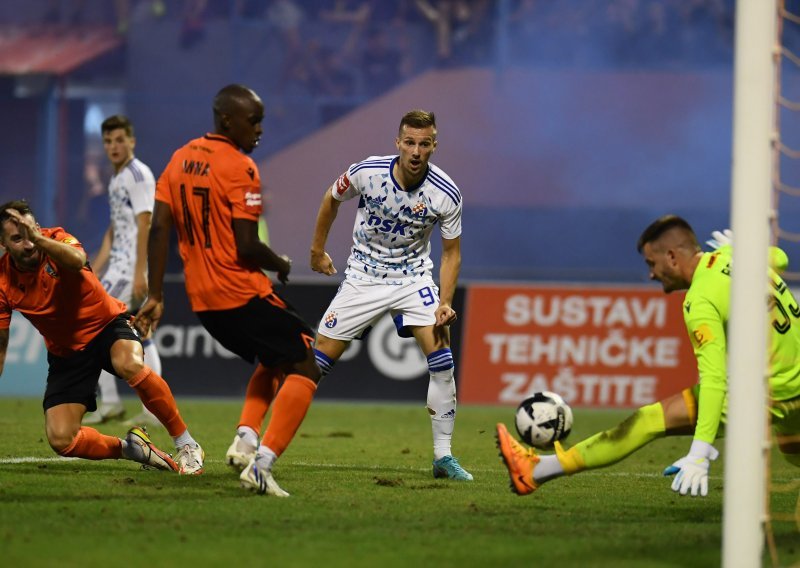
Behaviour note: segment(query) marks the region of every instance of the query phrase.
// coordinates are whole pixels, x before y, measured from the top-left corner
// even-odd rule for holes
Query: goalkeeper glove
[[[712,238],[706,241],[706,243],[711,249],[716,250],[724,246],[732,245],[733,234],[730,229],[725,229],[722,231],[714,231],[710,234]]]
[[[675,462],[664,470],[663,474],[667,476],[677,474],[671,486],[672,490],[684,495],[690,492],[692,496],[706,496],[708,492],[708,473],[711,461],[716,460],[719,454],[718,450],[709,443],[694,439],[688,455]]]
[[[788,267],[789,259],[785,252],[777,246],[769,246],[769,266],[780,274],[784,273]],[[705,242],[712,250],[717,250],[724,246],[732,246],[733,234],[732,230],[728,229],[721,231],[712,231],[711,238]]]

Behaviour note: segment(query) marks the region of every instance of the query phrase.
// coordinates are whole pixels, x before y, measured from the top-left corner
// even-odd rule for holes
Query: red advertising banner
[[[650,287],[528,286],[478,286],[468,287],[459,376],[459,401],[466,403],[516,404],[536,391],[555,391],[575,407],[616,408],[636,407],[654,402],[697,382],[696,364],[682,318],[682,293],[665,294],[659,289]]]

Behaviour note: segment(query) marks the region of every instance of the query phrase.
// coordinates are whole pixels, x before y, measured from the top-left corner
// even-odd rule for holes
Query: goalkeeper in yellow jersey
[[[540,455],[517,442],[502,424],[497,424],[497,443],[510,475],[512,491],[520,495],[530,494],[546,482],[559,477],[614,464],[655,439],[666,436],[692,435],[693,439],[687,455],[665,469],[664,475],[675,475],[671,488],[682,495],[707,496],[709,463],[717,458],[719,452],[712,444],[722,432],[725,419],[727,386],[727,325],[729,316],[731,259],[730,233],[717,233],[716,251],[703,253],[691,225],[678,216],[668,215],[658,219],[645,229],[636,245],[649,267],[650,279],[660,281],[666,294],[676,290],[687,290],[683,305],[684,320],[697,360],[699,375],[698,384],[663,400],[640,408],[618,426],[585,439],[567,450],[556,442],[554,455]],[[789,462],[800,467],[800,306],[779,274],[787,265],[786,255],[774,246],[771,250],[769,277],[771,295],[768,302],[771,345],[769,355],[772,426],[780,450]]]

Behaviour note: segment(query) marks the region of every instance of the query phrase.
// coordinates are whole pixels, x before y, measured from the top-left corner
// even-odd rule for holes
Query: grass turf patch
[[[287,500],[254,495],[239,488],[237,475],[224,464],[225,451],[233,439],[240,401],[179,400],[190,430],[206,451],[206,474],[185,478],[165,472],[141,470],[135,462],[67,460],[56,457],[45,441],[40,401],[0,398],[0,544],[4,564],[11,566],[104,566],[120,564],[158,566],[186,562],[203,567],[245,562],[277,566],[406,566],[432,564],[439,566],[496,566],[512,562],[540,565],[589,566],[707,566],[720,564],[723,458],[712,464],[709,497],[692,499],[672,493],[660,470],[687,452],[688,438],[660,439],[617,465],[549,483],[532,496],[521,498],[509,492],[507,475],[494,446],[494,424],[501,420],[513,429],[513,408],[460,406],[454,440],[454,453],[476,479],[470,483],[433,479],[430,423],[423,405],[315,403],[290,448],[275,465],[274,477],[292,496]],[[782,566],[800,561],[800,538],[793,514],[798,500],[797,471],[777,456],[773,460],[773,480],[791,489],[771,492],[772,509],[788,519],[773,523]],[[617,424],[627,412],[576,410],[571,442]],[[160,447],[171,452],[171,440],[162,428],[150,428],[153,440]],[[105,433],[124,437],[125,428],[114,422],[99,427]],[[129,415],[138,412],[138,402],[126,400]]]

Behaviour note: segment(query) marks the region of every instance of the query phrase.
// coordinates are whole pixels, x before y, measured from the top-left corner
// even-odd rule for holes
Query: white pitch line
[[[394,466],[390,464],[375,465],[355,464],[314,463],[302,461],[287,461],[280,463],[285,466],[296,466],[323,469],[338,470],[351,470],[349,469],[380,471],[425,472],[429,471],[429,467],[421,468],[405,466]],[[0,458],[0,465],[30,464],[43,463],[55,463],[79,460],[82,458],[60,457],[38,457],[29,456],[25,457]],[[636,478],[658,478],[663,477],[662,473],[594,471],[587,471],[580,475],[585,476]],[[491,469],[470,467],[470,471],[486,473],[497,472],[501,467]],[[777,478],[772,480],[772,483],[789,482],[796,480],[792,478]],[[206,459],[205,463],[223,463],[223,460]],[[710,475],[709,479],[723,479],[722,475]]]
[[[291,461],[287,460],[280,465],[287,466],[295,466],[320,469],[337,470],[358,470],[411,472],[429,472],[428,466],[423,468],[385,464],[380,465],[329,463],[316,463],[301,461]],[[25,457],[0,458],[0,465],[32,464],[43,463],[56,463],[79,460],[81,458],[56,457],[38,457],[29,456]],[[659,477],[659,474],[620,472],[585,472],[589,475],[624,477]],[[485,473],[498,471],[500,467],[496,469],[476,468],[470,468],[470,471]],[[206,463],[222,462],[222,460],[205,459]]]
[[[358,470],[411,472],[428,472],[428,467],[423,468],[385,464],[378,465],[337,463],[316,463],[301,461],[293,461],[287,460],[280,465],[333,470]],[[81,458],[51,457],[40,457],[26,456],[28,457],[0,458],[0,465],[48,463],[55,463],[78,460]],[[645,478],[662,477],[659,473],[608,472],[592,471],[582,474],[595,476],[610,477]],[[490,469],[484,468],[470,468],[470,471],[485,473],[497,472],[501,466],[497,468]],[[222,460],[205,459],[206,463],[222,462]]]
[[[30,456],[28,457],[0,458],[0,465],[12,464],[43,463],[61,462],[77,460],[81,458],[63,457],[34,457]]]

